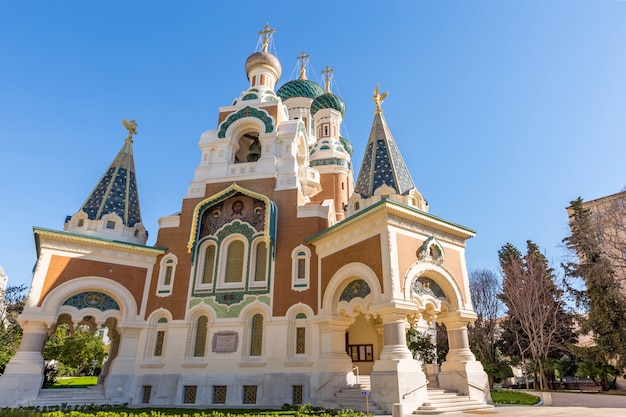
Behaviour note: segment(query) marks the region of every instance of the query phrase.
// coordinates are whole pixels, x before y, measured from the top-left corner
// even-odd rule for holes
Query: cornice
[[[107,249],[134,253],[145,256],[151,257],[155,257],[165,253],[168,249],[147,246],[108,239],[84,235],[61,231],[33,227],[33,231],[37,249],[38,258],[40,254],[40,249],[43,245],[42,238],[46,239],[45,247],[70,250],[80,252],[89,252],[85,247],[97,247],[103,249]]]

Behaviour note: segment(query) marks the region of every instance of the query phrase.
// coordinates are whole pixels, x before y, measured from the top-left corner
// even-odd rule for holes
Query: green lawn
[[[49,388],[82,388],[90,386],[97,384],[98,380],[98,376],[84,376],[81,377],[58,378],[54,384]]]
[[[522,392],[503,390],[497,390],[499,391],[492,390],[491,392],[492,400],[494,404],[509,404],[530,405],[534,405],[540,402],[540,397],[533,395]]]

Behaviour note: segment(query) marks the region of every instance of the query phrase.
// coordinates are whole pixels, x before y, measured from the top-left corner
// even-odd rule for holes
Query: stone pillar
[[[480,362],[476,360],[469,347],[469,341],[467,329],[468,324],[473,322],[476,316],[472,313],[455,312],[443,314],[438,316],[446,326],[448,335],[449,349],[446,360],[441,366],[441,371],[439,375],[439,387],[453,389],[475,400],[491,403],[490,390],[488,378]]]
[[[333,321],[320,323],[320,365],[317,369],[319,370],[318,393],[319,398],[328,398],[334,394],[337,390],[357,382],[352,371],[353,366],[352,361],[346,352],[345,337],[346,330],[349,326],[350,322],[348,318],[334,316]],[[338,377],[337,374],[344,374],[346,377]]]
[[[138,356],[139,340],[140,333],[142,329],[138,327],[124,327],[122,322],[119,329],[118,341],[116,349],[116,356],[111,361],[104,383],[105,394],[107,398],[111,398],[121,402],[130,402],[132,395],[135,379],[136,357]]]
[[[119,334],[116,330],[111,328],[107,328],[107,334],[110,340],[109,351],[107,361],[103,365],[99,378],[99,383],[103,383],[105,381],[110,369],[111,364],[116,357],[119,349],[119,345],[120,339]]]
[[[406,412],[410,414],[420,406],[427,398],[427,386],[428,382],[419,361],[413,359],[412,355],[406,344],[406,315],[398,312],[382,314],[384,333],[384,346],[380,355],[380,359],[375,362],[371,376],[372,400],[391,414],[395,405],[401,404]]]
[[[31,401],[37,399],[39,391],[43,384],[44,362],[42,354],[43,348],[48,336],[48,325],[43,322],[22,322],[23,335],[20,346],[17,352],[6,366],[4,374],[0,378],[0,407],[13,407],[19,405],[26,405]]]

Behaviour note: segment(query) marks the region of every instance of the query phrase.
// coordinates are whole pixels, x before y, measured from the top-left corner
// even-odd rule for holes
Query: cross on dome
[[[324,75],[325,79],[325,87],[326,93],[330,93],[331,92],[330,87],[331,77],[332,79],[332,73],[334,73],[334,69],[333,69],[327,65],[323,71],[322,69],[322,74]]]
[[[299,56],[297,56],[297,59],[300,60],[300,64],[301,66],[300,70],[299,79],[306,79],[306,65],[308,61],[308,58],[310,58],[310,55],[308,54],[303,50]]]
[[[264,29],[259,31],[258,34],[262,36],[263,36],[263,47],[262,45],[263,52],[267,52],[268,51],[269,39],[271,34],[275,33],[275,29],[271,28],[267,23],[264,27]]]

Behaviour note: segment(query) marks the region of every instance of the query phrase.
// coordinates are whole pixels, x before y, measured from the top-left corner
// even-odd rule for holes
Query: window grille
[[[183,395],[183,403],[188,404],[194,404],[196,401],[197,386],[184,386]]]
[[[257,386],[255,385],[248,385],[244,386],[244,391],[243,404],[256,404],[257,390]]]

